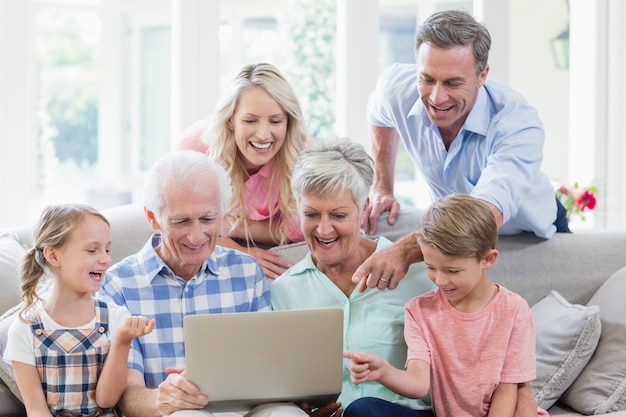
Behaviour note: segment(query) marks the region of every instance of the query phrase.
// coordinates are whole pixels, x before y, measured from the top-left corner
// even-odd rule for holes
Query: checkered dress
[[[81,329],[45,330],[40,317],[31,323],[34,340],[35,360],[50,411],[55,416],[118,416],[113,409],[102,409],[97,406],[95,399],[96,383],[110,345],[108,335],[108,311],[106,303],[94,299],[96,308],[96,328]]]

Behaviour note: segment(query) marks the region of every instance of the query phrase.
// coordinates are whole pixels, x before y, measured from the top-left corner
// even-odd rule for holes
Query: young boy
[[[498,255],[495,245],[497,241],[497,227],[493,214],[486,204],[468,195],[456,194],[439,199],[430,206],[423,216],[416,234],[430,278],[439,288],[408,301],[405,307],[405,337],[408,347],[406,370],[397,369],[377,356],[368,353],[346,352],[344,356],[351,359],[350,368],[352,382],[356,384],[371,381],[377,381],[397,393],[410,398],[421,398],[430,391],[434,414],[438,416],[513,416],[517,401],[518,384],[525,383],[535,378],[535,331],[531,313],[527,303],[523,298],[488,280],[487,270],[493,266]],[[429,412],[408,410],[398,405],[372,398],[362,398],[352,403],[344,412],[344,417],[433,415]],[[537,416],[546,416],[546,412],[538,407]]]

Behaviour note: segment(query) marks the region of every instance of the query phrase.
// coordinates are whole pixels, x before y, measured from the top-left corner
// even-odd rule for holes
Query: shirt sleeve
[[[21,362],[35,366],[35,356],[33,344],[33,336],[30,324],[22,322],[19,318],[15,317],[14,320],[9,329],[7,342],[3,356],[4,361],[10,365],[13,361]]]
[[[399,95],[398,77],[401,68],[399,64],[392,64],[385,69],[378,79],[375,89],[371,94],[368,101],[367,112],[368,121],[370,125],[381,127],[396,127],[395,117],[395,113],[392,108],[392,104]]]
[[[491,105],[499,109],[497,113],[491,115],[490,126],[486,134],[488,157],[479,179],[471,193],[475,197],[491,203],[501,211],[504,223],[516,216],[519,209],[529,198],[533,198],[533,191],[544,193],[547,188],[551,196],[551,188],[540,182],[543,148],[545,137],[542,123],[535,109],[518,93],[506,87],[499,89],[487,89],[492,101]]]
[[[514,383],[527,382],[535,379],[536,375],[535,338],[535,330],[532,315],[526,302],[520,297],[516,297],[518,305],[516,319],[511,333],[509,345],[501,376],[501,382],[506,383]]]
[[[405,323],[404,334],[408,349],[407,354],[407,365],[409,360],[418,359],[430,364],[431,360],[430,353],[423,330],[423,322],[419,308],[419,304],[417,298],[414,298],[405,305]]]

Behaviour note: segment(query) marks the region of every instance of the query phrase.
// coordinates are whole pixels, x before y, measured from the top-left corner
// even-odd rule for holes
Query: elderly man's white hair
[[[147,175],[144,186],[143,202],[145,207],[159,217],[163,208],[169,191],[189,183],[198,184],[207,187],[217,187],[219,191],[219,207],[223,215],[232,194],[229,178],[223,168],[205,154],[190,150],[176,151],[166,155],[157,160]]]

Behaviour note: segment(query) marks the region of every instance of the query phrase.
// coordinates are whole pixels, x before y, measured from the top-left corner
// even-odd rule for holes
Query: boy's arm
[[[513,417],[516,408],[517,398],[518,384],[514,383],[500,383],[495,390],[493,394],[489,410],[488,417]]]
[[[344,357],[349,358],[350,362],[349,368],[351,376],[351,381],[355,384],[372,381],[376,381],[383,385],[392,391],[407,398],[417,399],[426,396],[430,388],[430,368],[429,364],[421,360],[409,360],[406,371],[395,368],[390,363],[375,355],[363,352],[352,352],[348,351],[344,353]]]
[[[111,347],[105,359],[96,387],[96,402],[100,408],[110,408],[115,406],[121,397],[126,387],[128,355],[131,345],[132,339],[149,333],[153,330],[155,323],[155,319],[149,320],[141,316],[127,317],[124,323],[120,328],[111,343]]]
[[[424,361],[415,359],[409,360],[406,371],[395,368],[388,363],[390,372],[386,373],[379,381],[380,383],[398,394],[408,398],[417,399],[425,397],[430,389],[430,365]]]
[[[48,407],[45,395],[42,387],[42,383],[37,370],[35,366],[23,362],[13,361],[12,364],[16,381],[24,403],[27,413],[29,417],[52,417]]]

